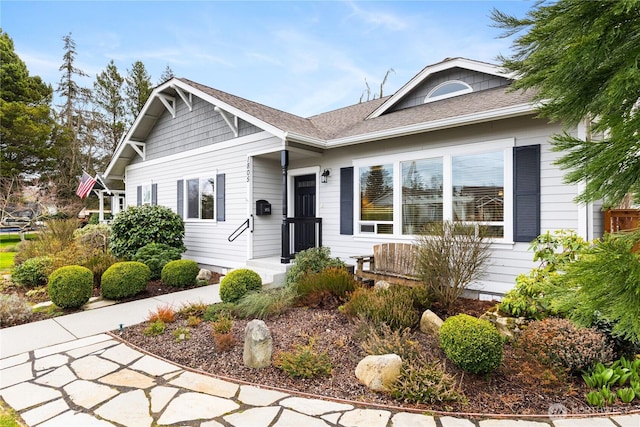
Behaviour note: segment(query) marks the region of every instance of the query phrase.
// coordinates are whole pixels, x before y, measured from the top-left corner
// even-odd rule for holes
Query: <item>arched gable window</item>
[[[461,81],[455,80],[450,80],[452,81],[447,81],[437,86],[430,91],[425,98],[424,103],[426,103],[448,98],[472,92],[474,90],[466,83]]]

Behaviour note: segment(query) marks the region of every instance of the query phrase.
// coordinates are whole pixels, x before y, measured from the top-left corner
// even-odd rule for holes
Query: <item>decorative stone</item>
[[[400,375],[402,361],[399,355],[392,354],[384,355],[371,355],[366,357],[358,363],[355,371],[355,375],[362,384],[375,391],[389,391],[390,386]]]
[[[210,280],[212,276],[212,272],[210,270],[204,269],[200,269],[200,270],[196,278],[196,282],[199,283],[203,282],[207,284],[209,284]]]
[[[245,334],[243,354],[243,361],[246,366],[252,368],[262,368],[270,366],[271,361],[273,341],[269,330],[263,320],[255,319],[248,323],[245,329]]]
[[[423,333],[433,335],[438,334],[439,330],[443,323],[443,321],[438,315],[434,313],[430,310],[426,310],[421,316],[420,325],[420,331]]]
[[[378,281],[374,284],[374,290],[384,290],[388,289],[391,285],[389,282],[382,280]]]
[[[527,322],[525,318],[521,317],[517,318],[505,316],[501,316],[501,314],[498,310],[497,305],[483,314],[480,318],[491,322],[496,328],[502,336],[512,340],[516,334],[520,333]]]

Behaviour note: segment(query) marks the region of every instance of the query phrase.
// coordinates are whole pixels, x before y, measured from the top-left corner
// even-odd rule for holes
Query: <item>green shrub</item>
[[[153,322],[148,326],[148,327],[143,330],[143,334],[146,336],[156,336],[164,333],[166,329],[166,324],[161,320],[157,320]]]
[[[518,338],[517,344],[523,351],[532,356],[547,366],[557,364],[574,373],[589,369],[599,362],[604,363],[610,362],[613,357],[612,348],[605,335],[590,328],[578,328],[567,319],[550,318],[540,321],[534,321],[526,328]]]
[[[365,319],[377,326],[385,324],[394,330],[401,330],[405,328],[411,328],[419,322],[419,313],[416,307],[424,301],[419,301],[425,294],[419,289],[406,286],[392,286],[387,289],[375,289],[359,287],[352,293],[349,300],[343,307],[346,314],[351,317]]]
[[[12,272],[12,279],[20,285],[28,288],[32,288],[46,285],[48,276],[52,271],[52,266],[53,264],[51,258],[46,256],[38,256],[40,257],[31,258],[16,266]]]
[[[293,305],[297,297],[297,295],[293,289],[289,287],[283,287],[277,289],[254,292],[247,293],[238,301],[234,312],[239,316],[243,318],[255,318],[264,319],[282,314]]]
[[[440,346],[450,360],[465,371],[478,374],[485,374],[491,372],[501,364],[503,356],[503,341],[498,331],[489,321],[483,320],[464,314],[460,314],[446,319],[439,331]]]
[[[302,275],[293,286],[296,292],[303,301],[307,297],[313,294],[321,293],[325,291],[334,296],[339,300],[343,301],[347,298],[347,294],[353,292],[356,286],[356,282],[353,276],[346,268],[338,267],[328,267],[317,273],[312,272]]]
[[[196,261],[184,259],[186,260],[176,260],[168,262],[163,268],[161,274],[161,278],[162,282],[169,286],[173,287],[182,288],[196,284],[196,279],[200,269]]]
[[[103,253],[108,251],[111,232],[110,226],[106,224],[89,224],[82,228],[76,229],[74,232],[74,238],[84,247],[90,252],[97,251],[103,252]]]
[[[247,293],[255,291],[260,291],[262,287],[262,279],[257,273],[249,269],[236,269],[224,276],[220,283],[220,297],[223,302],[235,303]]]
[[[52,302],[57,306],[63,308],[75,308],[80,307],[86,303],[92,295],[93,291],[93,274],[88,268],[76,265],[71,266],[65,266],[57,269],[49,276],[48,280],[47,291]]]
[[[443,402],[460,401],[464,401],[464,397],[461,392],[457,389],[455,377],[448,375],[439,363],[407,362],[403,361],[400,377],[391,385],[391,396],[398,400],[407,403],[423,403],[430,404]]]
[[[0,294],[0,326],[2,327],[11,326],[29,319],[33,313],[30,305],[22,298],[14,294],[6,295],[8,294]]]
[[[426,226],[417,240],[416,261],[416,269],[422,281],[429,290],[434,299],[448,308],[457,300],[471,283],[483,277],[487,267],[487,262],[490,256],[490,242],[484,236],[486,230],[482,227],[469,226],[456,222],[445,221],[441,223],[433,223]]]
[[[207,307],[203,316],[203,320],[208,321],[215,321],[224,316],[232,317],[234,313],[236,305],[233,303],[225,303],[221,302],[219,303],[212,304]]]
[[[297,282],[303,275],[309,273],[318,273],[329,267],[345,267],[345,264],[339,258],[330,258],[330,249],[327,247],[320,247],[316,248],[312,248],[299,252],[295,257],[295,262],[288,271],[285,280],[285,287]]]
[[[231,316],[227,314],[221,314],[216,320],[211,322],[212,328],[214,334],[225,334],[230,333],[233,326],[233,320]]]
[[[103,273],[101,281],[101,292],[103,297],[109,299],[118,300],[133,296],[145,290],[150,276],[150,269],[144,264],[139,262],[129,261],[119,262],[112,265]]]
[[[385,324],[378,327],[374,327],[368,328],[367,335],[360,344],[363,350],[369,355],[374,355],[395,354],[401,357],[403,362],[410,362],[420,360],[420,349],[418,343],[411,335],[411,330],[407,328],[403,330],[393,330]]]
[[[183,251],[178,248],[172,247],[168,245],[160,243],[150,243],[139,249],[133,257],[132,260],[144,263],[151,269],[151,280],[156,280],[161,278],[162,269],[168,262],[180,259]]]
[[[158,205],[143,205],[141,206],[131,206],[117,214],[111,225],[111,236],[110,247],[112,252],[116,257],[125,258],[131,258],[141,248],[150,243],[162,243],[185,251],[183,242],[184,234],[184,223],[181,217],[169,208]]]
[[[91,270],[93,274],[94,286],[100,288],[101,286],[102,276],[109,267],[117,262],[117,259],[108,252],[104,252],[96,251],[93,256],[86,260],[83,265]]]
[[[332,368],[330,358],[326,352],[318,353],[313,348],[315,341],[312,337],[307,345],[296,345],[292,351],[284,351],[279,353],[276,357],[274,365],[285,372],[291,377],[296,378],[313,378],[319,376],[327,376],[331,374]]]
[[[84,260],[87,256],[87,252],[81,248],[74,240],[74,232],[78,227],[78,221],[74,219],[70,220],[55,220],[47,221],[47,227],[43,228],[38,234],[36,239],[20,242],[14,261],[16,266],[31,258],[45,256],[49,256],[52,260],[52,271],[60,267],[68,265],[82,264]]]

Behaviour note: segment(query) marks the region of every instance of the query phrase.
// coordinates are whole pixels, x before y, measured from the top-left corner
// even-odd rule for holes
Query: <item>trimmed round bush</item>
[[[139,249],[134,256],[132,260],[141,262],[147,265],[151,271],[151,280],[156,280],[161,278],[162,270],[167,263],[174,260],[179,260],[183,251],[180,249],[161,243],[150,243]]]
[[[46,256],[40,256],[38,257],[30,258],[15,267],[12,272],[12,279],[21,286],[32,288],[47,285],[47,276],[51,271],[53,263],[51,258]]]
[[[186,260],[176,260],[168,262],[163,268],[161,274],[161,279],[166,285],[174,287],[182,288],[196,284],[196,279],[200,269],[196,261],[184,259]]]
[[[488,320],[483,320],[464,314],[460,314],[446,319],[439,331],[440,346],[450,360],[465,371],[477,374],[485,374],[491,372],[501,364],[503,357],[503,340],[496,328]]]
[[[110,266],[103,274],[101,280],[101,293],[103,297],[108,299],[117,300],[133,296],[145,290],[151,274],[149,268],[144,263],[133,261],[126,261],[124,262],[118,262]]]
[[[220,297],[223,302],[235,303],[236,302],[249,292],[261,291],[262,287],[262,279],[255,271],[248,269],[237,269],[230,272],[221,280],[220,287]]]
[[[57,306],[63,308],[75,308],[80,307],[86,303],[92,295],[93,291],[93,273],[88,268],[76,265],[66,266],[57,269],[49,276],[47,290],[51,301]]]

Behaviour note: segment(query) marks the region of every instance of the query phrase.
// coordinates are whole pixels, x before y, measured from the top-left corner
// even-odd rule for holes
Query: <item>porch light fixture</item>
[[[328,177],[330,174],[330,170],[325,168],[321,175],[321,182],[323,183],[327,183],[328,181]]]

